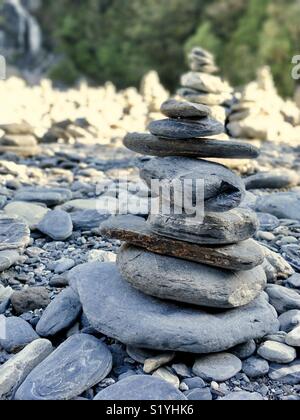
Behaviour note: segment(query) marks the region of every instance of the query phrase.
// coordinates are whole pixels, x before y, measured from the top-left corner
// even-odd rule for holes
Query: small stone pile
[[[233,105],[231,111],[227,128],[229,132],[233,137],[264,141],[267,140],[289,143],[297,145],[299,143],[300,125],[300,112],[295,103],[290,100],[285,101],[278,95],[270,69],[266,66],[258,70],[257,76],[257,80],[248,84],[244,89],[238,102]]]
[[[79,266],[72,271],[70,284],[78,291],[86,317],[95,329],[128,345],[140,348],[188,352],[202,354],[221,352],[240,344],[278,331],[278,323],[275,311],[268,303],[262,292],[266,285],[266,275],[261,265],[264,259],[260,248],[251,238],[257,230],[258,224],[255,213],[240,206],[245,194],[245,188],[241,179],[223,165],[195,158],[219,155],[223,157],[257,157],[258,150],[244,143],[206,139],[201,137],[218,135],[223,131],[223,125],[209,116],[209,108],[203,105],[173,100],[163,104],[162,112],[169,118],[149,124],[150,134],[129,134],[124,140],[125,145],[142,153],[146,150],[159,157],[142,163],[140,175],[149,187],[153,179],[163,180],[169,184],[174,180],[200,179],[204,181],[204,196],[205,216],[202,224],[197,218],[187,216],[187,208],[183,214],[151,213],[147,222],[142,218],[130,216],[117,216],[104,223],[101,229],[104,236],[125,241],[119,253],[117,265],[96,263]],[[195,188],[191,187],[189,194],[195,204]],[[175,203],[171,194],[170,199],[172,207]],[[116,310],[111,310],[112,301]]]
[[[27,156],[32,156],[36,154],[40,151],[38,145],[37,140],[34,134],[33,128],[27,123],[23,122],[24,123],[6,124],[0,125],[0,153],[14,153],[14,154],[26,157]]]
[[[224,123],[229,110],[229,106],[232,101],[233,95],[233,89],[227,82],[222,80],[219,76],[214,75],[218,70],[213,55],[207,51],[199,47],[195,47],[189,55],[190,67],[191,71],[183,75],[181,79],[182,88],[178,90],[178,95],[189,101],[210,106],[213,116],[218,120]]]

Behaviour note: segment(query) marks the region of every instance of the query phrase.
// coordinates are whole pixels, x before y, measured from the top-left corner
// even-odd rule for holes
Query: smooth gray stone
[[[56,241],[62,241],[68,239],[72,235],[73,231],[73,225],[72,220],[70,216],[67,212],[60,210],[54,210],[47,213],[43,219],[38,225],[37,228],[38,230],[51,238]]]
[[[300,362],[298,358],[297,360],[292,363],[288,365],[274,364],[271,365],[270,368],[269,376],[272,380],[291,385],[295,385],[300,384]]]
[[[136,375],[124,379],[98,393],[94,399],[95,400],[118,401],[139,401],[172,400],[187,400],[183,393],[182,393],[172,385],[165,381],[151,376],[141,375]]]
[[[247,342],[237,346],[230,350],[230,352],[239,358],[239,359],[244,360],[252,356],[256,351],[256,344],[254,340],[251,340]]]
[[[266,290],[270,298],[270,302],[275,308],[280,315],[288,311],[298,309],[296,310],[300,310],[300,294],[293,290],[277,285],[269,285]]]
[[[207,386],[203,379],[199,377],[190,377],[192,378],[188,378],[184,379],[183,383],[184,383],[188,386],[189,390],[205,388]]]
[[[267,360],[273,362],[285,364],[293,362],[297,358],[296,350],[292,347],[285,344],[273,341],[266,341],[259,347],[258,351],[258,355]]]
[[[65,330],[69,328],[74,324],[80,313],[82,308],[79,299],[78,295],[73,289],[69,287],[61,292],[50,304],[46,309],[37,325],[36,330],[41,337],[45,337],[54,336],[60,332]]]
[[[292,288],[296,289],[300,289],[300,274],[298,273],[296,273],[290,277],[287,281],[287,284]]]
[[[271,232],[280,226],[280,222],[278,218],[272,215],[265,213],[257,213],[257,215],[259,222],[259,230],[262,231],[271,231]]]
[[[192,304],[200,306],[219,308],[233,308],[243,306],[254,300],[264,289],[267,283],[265,272],[261,266],[248,271],[239,272],[219,269],[205,265],[165,256],[158,255],[132,246],[124,245],[121,249],[118,255],[117,265],[122,276],[135,288],[150,296]]]
[[[99,211],[95,210],[82,210],[84,211],[79,211],[71,212],[70,214],[73,224],[75,230],[85,230],[90,229],[99,228],[102,222],[106,221],[111,215],[109,214],[101,214]]]
[[[260,297],[247,306],[241,308],[218,313],[207,313],[198,308],[166,302],[147,296],[131,287],[126,281],[122,279],[115,265],[111,263],[91,263],[79,266],[73,269],[68,275],[71,286],[77,289],[83,306],[83,310],[91,325],[97,330],[126,344],[136,347],[161,350],[182,351],[201,354],[226,350],[252,339],[257,339],[278,331],[279,325],[274,309],[268,304],[264,298]],[[116,309],[112,311],[111,301]]]
[[[16,217],[12,217],[4,215],[0,215],[0,251],[18,249],[22,249],[29,245],[30,239],[30,231],[27,224],[23,222],[20,218]]]
[[[166,138],[177,139],[194,138],[218,135],[224,133],[224,125],[210,117],[206,117],[195,121],[182,119],[178,120],[174,119],[169,119],[154,121],[149,124],[148,128],[151,133],[159,137]]]
[[[249,270],[263,264],[265,258],[260,245],[251,239],[231,245],[205,246],[187,242],[181,240],[177,240],[158,235],[152,232],[150,223],[147,223],[143,218],[129,215],[112,217],[101,225],[101,231],[102,236],[112,239],[116,239],[161,255],[166,255],[170,256],[226,269],[235,270]]]
[[[62,204],[72,199],[72,193],[70,190],[62,188],[55,188],[33,187],[27,187],[21,189],[17,191],[14,197],[15,201],[21,201],[28,202],[43,203],[50,207]]]
[[[242,363],[240,359],[233,355],[229,353],[220,353],[198,358],[197,358],[193,367],[193,373],[201,378],[206,381],[210,381],[223,382],[232,378],[238,374],[242,369]]]
[[[4,271],[8,269],[13,265],[17,263],[20,259],[20,253],[15,250],[2,250],[4,251],[0,251],[0,272]]]
[[[182,140],[170,139],[163,139],[150,134],[136,133],[128,133],[123,141],[124,146],[133,151],[140,154],[160,157],[175,156],[202,158],[217,158],[240,159],[251,159],[259,156],[259,150],[255,147],[245,142],[226,140],[226,141],[211,139],[186,139]]]
[[[29,231],[28,226],[32,230],[36,229],[36,227],[49,211],[49,209],[41,205],[37,205],[32,203],[22,202],[13,201],[6,205],[4,211],[10,218],[16,217],[20,218],[27,226],[28,224],[27,230]]]
[[[270,368],[269,367],[269,363],[265,360],[259,357],[253,356],[243,362],[243,372],[250,378],[256,379],[256,378],[264,376],[268,374]]]
[[[110,373],[112,366],[112,356],[106,345],[99,340],[91,336],[84,334],[78,334],[72,336],[62,344],[48,357],[32,371],[17,391],[15,397],[16,400],[69,400],[80,395],[86,390],[94,386],[103,380]]]
[[[244,391],[237,391],[239,392],[235,392],[231,393],[224,397],[218,399],[218,400],[223,401],[262,401],[263,399],[262,395],[258,393],[252,393]]]
[[[268,195],[263,196],[258,199],[256,205],[256,210],[260,212],[267,213],[271,214],[281,219],[285,219],[300,220],[300,194],[293,192],[288,192],[286,193],[276,193]]]
[[[203,104],[209,106],[215,106],[224,105],[232,99],[232,94],[228,92],[217,94],[202,92],[194,89],[188,88],[182,88],[177,90],[177,94],[189,102],[193,102],[199,104]]]
[[[159,235],[178,240],[200,245],[224,245],[233,244],[247,240],[252,237],[256,233],[258,226],[258,221],[254,212],[246,209],[239,208],[223,213],[206,213],[202,224],[195,218],[187,217],[183,215],[177,215],[173,216],[158,214],[149,216],[148,221],[153,232]]]
[[[33,341],[39,338],[39,337],[33,329],[30,324],[21,318],[15,317],[8,317],[0,320],[1,324],[3,322],[5,326],[5,336],[4,338],[0,336],[0,346],[5,350],[10,353],[14,353],[20,350]]]
[[[297,310],[291,310],[286,312],[279,316],[280,328],[283,331],[287,333],[291,332],[296,327],[300,326],[300,311],[299,309]]]
[[[196,401],[211,401],[212,399],[212,394],[209,388],[204,388],[202,389],[195,389],[185,392],[185,396],[189,399],[187,400]]]
[[[174,99],[170,99],[166,101],[161,105],[161,111],[166,117],[171,118],[185,118],[189,119],[194,118],[200,118],[210,116],[211,112],[210,108],[204,105],[197,104],[185,101],[179,101]]]
[[[14,357],[10,359],[0,367],[0,400],[9,397],[14,394],[15,390],[19,387],[26,378],[30,372],[46,358],[50,355],[53,350],[51,342],[44,339],[37,339],[28,345]]]
[[[262,172],[248,177],[244,180],[247,190],[256,189],[274,189],[289,188],[294,187],[298,185],[300,181],[300,177],[298,173],[294,171],[286,169],[276,169],[269,172]]]
[[[141,177],[151,189],[151,181],[156,180],[163,181],[172,186],[172,181],[177,180],[181,181],[186,198],[196,205],[197,196],[195,187],[191,188],[187,188],[184,184],[184,180],[196,180],[203,181],[204,185],[204,206],[206,211],[215,211],[224,212],[239,206],[244,198],[245,194],[245,187],[243,182],[240,177],[226,167],[222,165],[207,161],[181,157],[168,157],[164,158],[155,158],[143,164],[140,173]]]
[[[233,90],[228,83],[224,81],[218,76],[214,76],[200,72],[195,72],[194,71],[183,74],[181,78],[181,86],[199,91],[202,93],[205,92],[205,93],[220,94],[232,92]]]

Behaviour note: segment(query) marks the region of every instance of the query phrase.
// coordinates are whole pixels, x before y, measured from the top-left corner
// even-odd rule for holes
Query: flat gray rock
[[[67,212],[60,210],[55,210],[48,212],[38,225],[37,228],[38,230],[51,238],[56,241],[62,241],[68,239],[72,235],[73,231],[73,225],[72,220],[70,216]]]
[[[158,235],[151,231],[151,226],[143,218],[129,215],[127,216],[120,216],[112,217],[101,225],[101,233],[104,237],[112,239],[117,239],[158,254],[181,258],[187,260],[232,270],[249,270],[263,263],[264,257],[260,245],[251,239],[232,245],[205,246],[173,239]]]
[[[288,311],[298,309],[296,310],[300,310],[300,294],[293,290],[282,286],[276,285],[269,285],[266,291],[270,298],[270,302],[275,308],[280,315]]]
[[[226,104],[228,101],[232,100],[232,94],[228,92],[218,94],[203,92],[201,92],[195,89],[187,88],[182,88],[177,91],[177,94],[189,102],[193,102],[199,104],[203,104],[209,106],[217,106]]]
[[[279,317],[280,327],[281,331],[283,331],[287,333],[291,332],[296,327],[300,326],[300,311],[299,309],[297,310],[292,310],[285,312],[281,315]]]
[[[22,122],[23,123],[0,124],[0,129],[4,131],[6,134],[13,135],[26,135],[28,134],[33,135],[34,133],[34,129],[30,124],[26,122]]]
[[[14,201],[5,206],[4,211],[9,217],[19,217],[22,221],[26,223],[31,230],[34,230],[41,221],[49,211],[49,209],[41,205],[37,205],[32,203]]]
[[[171,118],[185,118],[189,119],[193,118],[194,119],[198,118],[206,117],[211,115],[211,111],[209,107],[204,105],[197,104],[185,101],[180,101],[173,99],[169,99],[163,103],[161,107],[161,111],[166,117]]]
[[[197,91],[215,94],[221,94],[225,92],[232,92],[232,89],[227,82],[223,81],[220,77],[202,73],[192,71],[184,74],[181,78],[181,85],[184,87],[197,90]]]
[[[253,175],[245,179],[246,190],[257,189],[274,189],[289,188],[294,187],[298,185],[300,181],[300,176],[296,171],[290,170],[286,169],[276,169],[269,172],[264,172]]]
[[[174,156],[178,156],[200,158],[217,158],[240,159],[252,159],[259,156],[259,151],[256,147],[244,142],[234,141],[230,140],[226,141],[211,139],[187,139],[183,140],[169,139],[163,139],[150,134],[136,133],[128,133],[123,141],[125,147],[139,154],[161,157]]]
[[[154,121],[149,124],[148,128],[151,133],[156,136],[164,138],[179,139],[194,138],[218,135],[224,133],[224,125],[210,117],[206,117],[195,121],[179,119],[169,119]]]
[[[38,336],[31,326],[31,325],[21,318],[17,317],[10,317],[6,318],[2,317],[0,322],[4,324],[5,337],[0,337],[0,346],[9,353],[13,353],[17,352],[33,341],[39,338]]]
[[[145,163],[142,167],[140,173],[141,177],[151,189],[151,180],[165,181],[163,182],[170,186],[175,179],[181,181],[186,199],[188,199],[194,204],[196,204],[197,196],[197,192],[195,186],[188,188],[184,185],[184,181],[193,179],[203,181],[204,191],[204,206],[206,211],[215,211],[224,212],[232,209],[240,205],[245,195],[245,189],[244,184],[240,177],[233,172],[222,165],[207,161],[181,157],[168,157],[164,158],[155,158]],[[172,203],[172,197],[170,199]]]
[[[6,134],[6,135],[0,138],[0,147],[3,146],[15,148],[13,147],[19,147],[24,148],[22,147],[35,148],[37,145],[37,141],[35,137],[31,135],[12,135]]]
[[[72,288],[67,288],[60,293],[50,304],[46,309],[37,325],[36,330],[38,334],[42,337],[47,337],[56,335],[60,332],[65,330],[70,327],[74,324],[81,311],[81,304],[79,300],[78,295]]]
[[[286,193],[276,193],[268,195],[263,196],[258,199],[256,205],[256,210],[260,212],[267,213],[271,214],[279,218],[284,219],[300,220],[300,194],[293,192],[288,192]]]
[[[287,384],[292,385],[296,385],[300,384],[300,363],[299,359],[288,365],[274,364],[271,365],[269,375],[270,379]]]
[[[229,353],[220,353],[202,357],[201,357],[195,361],[193,368],[193,373],[208,382],[214,381],[219,382],[223,382],[232,378],[238,374],[242,368],[242,363],[240,359],[233,355]]]
[[[198,308],[166,302],[147,296],[131,287],[126,281],[122,279],[115,265],[108,263],[92,263],[79,266],[73,269],[68,276],[71,286],[78,290],[84,313],[93,327],[102,333],[134,347],[196,353],[200,354],[223,351],[250,340],[260,338],[270,333],[278,332],[279,324],[274,310],[267,302],[264,297],[260,297],[249,305],[241,308],[219,313],[207,313]],[[115,309],[112,312],[112,304]]]
[[[17,217],[13,217],[4,215],[0,215],[0,251],[9,250],[19,249],[21,250],[28,246],[30,241],[30,231],[27,224],[22,220]]]
[[[224,397],[218,399],[218,400],[223,401],[263,401],[263,398],[261,394],[254,392],[256,393],[252,393],[245,391],[240,391],[236,392],[233,392],[229,394]]]
[[[133,287],[148,295],[157,297],[163,299],[173,300],[201,306],[219,308],[233,308],[243,306],[254,300],[264,289],[267,283],[265,272],[261,266],[248,271],[239,272],[219,269],[200,264],[179,259],[155,254],[136,247],[125,245],[120,250],[117,263],[121,274]]]
[[[27,187],[21,189],[16,192],[14,199],[17,201],[32,202],[39,203],[43,203],[50,207],[62,204],[72,199],[72,193],[70,190],[62,188],[54,188],[32,187]]]
[[[50,299],[48,291],[45,287],[29,287],[29,288],[14,292],[11,297],[11,301],[14,309],[17,314],[22,314],[29,311],[33,311],[37,309],[44,309],[50,303]]]
[[[224,245],[237,243],[249,239],[256,233],[258,226],[258,221],[254,212],[246,209],[239,208],[223,213],[206,213],[202,224],[195,218],[187,217],[183,215],[178,215],[174,216],[159,214],[149,216],[148,222],[152,231],[156,234],[181,241],[184,241],[200,245]]]
[[[76,211],[69,213],[71,217],[74,229],[75,230],[87,230],[97,228],[101,225],[101,223],[108,219],[110,216],[110,214],[101,214],[99,211],[95,210],[85,210],[81,211]]]
[[[243,360],[247,359],[253,355],[256,351],[256,342],[253,340],[251,340],[247,342],[239,345],[230,350],[230,352],[236,356],[240,359]]]
[[[0,399],[3,399],[14,394],[15,390],[21,385],[31,371],[47,357],[50,355],[53,350],[51,342],[44,339],[37,339],[28,345],[14,357],[10,359],[0,367]]]
[[[71,337],[61,345],[49,356],[32,371],[17,391],[15,397],[16,400],[69,400],[80,395],[86,390],[96,385],[108,375],[112,367],[112,355],[106,346],[99,340],[91,336],[84,334],[78,334]]]
[[[172,385],[165,381],[151,376],[141,375],[136,375],[124,379],[98,393],[94,399],[95,400],[118,401],[139,401],[172,400],[186,400],[187,398],[177,389]]]

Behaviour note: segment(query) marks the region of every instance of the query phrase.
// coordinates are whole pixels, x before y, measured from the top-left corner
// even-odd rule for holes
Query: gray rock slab
[[[194,374],[200,377],[206,381],[210,381],[223,382],[232,378],[238,373],[242,370],[242,363],[240,359],[233,355],[229,353],[220,353],[202,357],[196,360],[193,369]]]
[[[260,212],[267,213],[271,214],[279,218],[284,219],[300,220],[300,194],[293,192],[288,192],[286,193],[276,193],[268,195],[263,196],[259,198],[256,204],[256,210]]]
[[[18,249],[23,249],[29,245],[30,239],[30,231],[27,224],[22,220],[17,217],[13,217],[4,215],[0,215],[0,251]]]
[[[1,317],[0,321],[1,323],[1,331],[3,330],[5,332],[4,337],[0,336],[0,346],[9,353],[13,353],[17,352],[33,341],[39,338],[39,337],[33,329],[30,324],[21,318],[17,317]]]
[[[37,229],[54,240],[58,241],[62,241],[68,239],[72,235],[73,231],[73,225],[72,220],[70,216],[67,212],[60,210],[54,210],[47,213],[38,225]]]
[[[158,137],[176,139],[194,138],[218,135],[224,133],[224,125],[214,119],[210,117],[206,117],[195,121],[186,119],[171,119],[159,120],[151,122],[148,127],[150,132]]]

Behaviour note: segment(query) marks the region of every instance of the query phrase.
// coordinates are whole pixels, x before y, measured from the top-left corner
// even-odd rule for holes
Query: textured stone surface
[[[210,108],[204,105],[198,104],[193,103],[185,101],[179,101],[174,99],[170,99],[166,101],[161,105],[161,112],[166,116],[170,118],[200,118],[210,116],[211,112]]]
[[[271,214],[279,218],[285,219],[300,220],[300,194],[293,192],[289,192],[287,193],[277,193],[264,196],[260,197],[257,202],[256,207],[257,211]]]
[[[152,232],[149,224],[143,218],[127,215],[129,216],[122,216],[112,217],[101,225],[101,234],[106,237],[112,239],[117,239],[148,250],[155,253],[171,256],[226,269],[239,270],[249,270],[263,263],[264,257],[260,246],[254,241],[250,239],[233,245],[221,246],[202,246],[165,237]]]
[[[279,316],[280,328],[281,330],[286,332],[287,333],[291,332],[294,328],[300,326],[300,310],[292,310],[285,312]]]
[[[177,400],[186,400],[186,397],[172,385],[165,381],[152,376],[140,375],[136,375],[122,380],[97,394],[94,400],[101,400],[112,401],[123,400],[134,401]]]
[[[230,350],[230,352],[239,358],[239,359],[244,360],[252,356],[256,351],[256,342],[253,340],[251,340],[247,342],[237,346]]]
[[[98,383],[106,377],[110,371],[112,366],[112,357],[110,352],[106,346],[99,340],[91,336],[84,334],[78,334],[71,337],[57,348],[56,350],[32,371],[17,391],[15,396],[16,400],[69,400],[77,396]]]
[[[264,172],[253,175],[245,179],[245,183],[247,190],[256,189],[275,189],[288,188],[293,187],[298,185],[300,181],[300,177],[298,173],[294,171],[286,169],[275,169],[269,172]]]
[[[31,187],[26,187],[28,188],[23,188],[18,191],[15,196],[16,201],[32,202],[39,203],[37,202],[43,203],[50,207],[61,204],[72,199],[72,193],[70,190],[62,188],[53,188]]]
[[[77,293],[71,288],[67,288],[60,293],[50,304],[46,309],[37,325],[36,330],[40,336],[45,337],[53,336],[62,331],[72,326],[73,323],[75,322],[81,311],[81,305]]]
[[[0,251],[0,272],[4,271],[8,269],[20,260],[20,255],[18,251],[14,250],[2,250],[4,251]]]
[[[287,344],[294,347],[300,347],[300,326],[298,326],[298,327],[294,329],[287,335],[286,340],[286,344]]]
[[[231,393],[224,397],[218,399],[221,401],[262,401],[263,399],[263,397],[258,393],[252,393],[244,391],[237,391],[239,392],[235,392]]]
[[[249,378],[253,378],[253,379],[264,376],[269,373],[269,365],[267,361],[259,357],[253,356],[243,362],[243,371]]]
[[[136,347],[175,351],[184,351],[198,354],[223,351],[250,340],[262,337],[267,334],[277,332],[279,324],[273,309],[266,301],[264,297],[260,297],[251,304],[241,308],[219,313],[207,313],[199,309],[185,305],[178,305],[149,297],[136,290],[121,278],[114,264],[104,263],[84,264],[73,269],[68,276],[72,286],[78,289],[84,312],[92,326],[101,332],[122,342]],[[112,305],[119,309],[112,312]]]
[[[257,230],[258,222],[255,213],[250,210],[238,208],[224,213],[206,213],[202,224],[196,217],[188,217],[181,215],[170,216],[161,214],[150,215],[148,221],[153,232],[159,235],[200,245],[221,245],[232,244],[246,240],[252,237]]]
[[[182,88],[177,91],[178,95],[185,99],[185,100],[199,104],[202,104],[210,106],[216,106],[224,104],[232,99],[231,93],[227,92],[219,94],[209,93],[197,91],[197,90],[189,88]]]
[[[53,350],[51,342],[44,339],[38,339],[29,344],[20,352],[0,367],[0,399],[11,396],[21,384],[32,370],[43,361],[46,357],[50,355]]]
[[[269,375],[270,379],[284,383],[292,385],[296,384],[300,384],[300,361],[296,359],[296,361],[288,365],[273,364],[271,365]]]
[[[53,210],[55,211],[48,212],[38,225],[37,229],[48,236],[54,240],[59,241],[66,240],[71,236],[73,231],[73,227],[72,220],[70,216],[67,212],[60,210]]]
[[[21,318],[15,317],[9,317],[1,320],[5,325],[5,337],[0,337],[0,346],[8,352],[13,353],[18,351],[25,347],[26,345],[39,338],[38,336],[31,326],[31,325]]]
[[[208,136],[212,136],[220,134],[224,132],[224,125],[210,117],[206,117],[195,121],[184,119],[179,120],[175,119],[171,119],[159,120],[151,122],[148,127],[150,132],[154,135],[164,138],[182,139],[189,138],[195,138]]]
[[[14,292],[11,298],[12,304],[14,309],[18,314],[22,314],[28,311],[33,311],[37,309],[44,309],[50,303],[50,299],[49,294],[46,288],[42,287],[33,287],[19,291]]]
[[[219,211],[223,212],[237,207],[243,200],[245,193],[245,189],[243,181],[234,173],[222,165],[203,160],[199,160],[180,157],[169,157],[165,158],[155,158],[145,163],[141,169],[140,175],[150,188],[152,180],[163,180],[168,184],[175,180],[180,180],[182,184],[187,180],[196,179],[204,183],[204,206],[207,211]],[[184,191],[185,197],[195,204],[197,199],[196,190],[194,186],[189,189],[186,185]]]
[[[224,81],[219,77],[204,73],[193,72],[189,72],[181,76],[181,85],[184,87],[194,89],[203,92],[217,94],[221,94],[225,92],[231,92],[232,90],[228,83]]]
[[[230,308],[239,307],[247,304],[254,300],[263,290],[266,285],[266,277],[263,269],[260,266],[249,271],[238,272],[226,271],[205,265],[165,256],[161,256],[132,246],[124,245],[119,252],[117,261],[119,270],[122,275],[132,286],[146,294],[160,298],[178,301],[202,306],[220,308]]]
[[[140,154],[161,157],[176,156],[208,158],[249,159],[255,158],[260,154],[257,148],[245,142],[233,141],[230,140],[226,141],[210,139],[187,139],[183,140],[169,139],[161,139],[151,134],[131,133],[124,138],[123,144],[129,149]]]
[[[5,250],[20,249],[24,248],[29,244],[30,240],[30,231],[26,223],[22,220],[16,217],[11,217],[4,215],[0,215],[0,251]]]
[[[235,356],[229,353],[219,353],[200,358],[196,360],[193,369],[194,374],[200,377],[206,381],[210,381],[223,382],[233,377],[242,370],[242,362]]]

